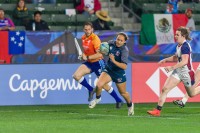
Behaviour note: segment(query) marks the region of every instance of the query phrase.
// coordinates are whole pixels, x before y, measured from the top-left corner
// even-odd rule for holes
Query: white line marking
[[[175,105],[174,107],[168,107],[164,106],[163,108],[175,108],[184,109],[195,108],[200,109],[200,107],[187,107],[189,106],[182,108],[181,108]],[[146,109],[152,109],[153,107],[152,108],[146,107],[141,107],[139,108]],[[137,108],[136,107],[136,109],[137,109]]]
[[[182,118],[168,117],[164,117],[160,116],[162,117],[155,117],[146,115],[148,116],[139,116],[135,115],[131,116],[126,116],[116,115],[112,115],[98,114],[88,114],[86,115],[92,116],[96,116],[103,117],[101,116],[105,117],[103,116],[110,117],[121,117],[134,118],[148,118],[152,119],[153,118],[166,119],[173,119],[178,120],[176,119],[180,119]]]

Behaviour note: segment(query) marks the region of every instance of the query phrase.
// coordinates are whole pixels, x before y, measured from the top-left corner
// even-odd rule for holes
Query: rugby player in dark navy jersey
[[[126,90],[126,76],[125,71],[127,67],[129,50],[128,49],[126,45],[126,41],[128,40],[128,36],[125,33],[121,32],[117,34],[117,36],[116,41],[109,41],[109,59],[105,68],[101,74],[97,82],[97,86],[96,99],[90,102],[89,107],[90,108],[94,108],[98,102],[99,103],[101,100],[101,95],[102,89],[104,85],[111,81],[115,82],[119,92],[123,97],[127,103],[128,109],[128,114],[129,116],[134,114],[134,111],[133,104],[130,97],[129,93]]]

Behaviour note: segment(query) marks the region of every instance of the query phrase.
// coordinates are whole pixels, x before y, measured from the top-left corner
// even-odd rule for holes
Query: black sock
[[[128,105],[126,106],[131,107],[132,106],[132,102],[126,104]]]
[[[162,110],[162,106],[157,105],[156,109],[160,110],[161,111]]]
[[[97,99],[101,98],[101,95],[97,96],[96,95],[96,99]]]

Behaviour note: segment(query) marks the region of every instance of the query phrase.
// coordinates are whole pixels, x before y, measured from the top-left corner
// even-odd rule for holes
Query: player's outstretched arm
[[[167,72],[173,71],[173,70],[181,67],[187,64],[188,62],[189,55],[187,54],[183,54],[182,56],[182,60],[175,65],[173,66],[168,66],[164,68],[166,71]]]
[[[157,63],[159,64],[160,65],[161,65],[167,62],[170,62],[177,61],[177,57],[178,56],[174,55],[167,58],[163,59]]]
[[[160,66],[166,62],[166,58],[161,60],[158,62],[158,65]]]
[[[96,50],[96,53],[94,54],[89,56],[88,59],[95,59],[102,58],[104,56],[98,51],[100,50]]]

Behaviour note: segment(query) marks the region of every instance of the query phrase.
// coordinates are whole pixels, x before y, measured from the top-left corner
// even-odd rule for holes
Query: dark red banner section
[[[166,70],[165,72],[164,67],[169,65],[170,66],[174,64],[175,63],[167,63],[163,66],[160,66],[156,63],[133,63],[132,66],[132,98],[134,103],[142,103],[157,102],[159,97],[162,90],[162,88],[167,78],[172,73],[166,73]],[[184,95],[186,92],[183,84],[181,83],[176,87],[174,88],[168,93],[166,102],[171,102],[176,99],[181,99]],[[200,95],[194,97],[189,99],[189,102],[199,102],[200,100]],[[199,63],[192,63],[195,71]]]
[[[9,55],[8,44],[8,32],[6,31],[1,31],[0,34],[0,64],[5,64],[3,63],[10,64],[11,55]]]

